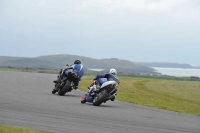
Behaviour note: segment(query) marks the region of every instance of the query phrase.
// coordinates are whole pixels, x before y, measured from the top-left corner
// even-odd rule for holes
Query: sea
[[[200,69],[193,69],[189,68],[191,69],[186,68],[188,69],[178,68],[167,68],[155,67],[151,67],[157,71],[155,72],[158,72],[162,74],[163,75],[173,76],[180,77],[192,77],[190,76],[200,77]]]
[[[192,68],[188,69],[190,68],[185,69],[181,68],[169,68],[155,67],[151,67],[157,71],[155,72],[158,72],[162,74],[163,75],[173,76],[180,77],[192,77],[190,76],[200,77],[200,69],[190,69]],[[100,72],[101,71],[105,69],[95,69],[89,68],[89,70],[96,71]]]

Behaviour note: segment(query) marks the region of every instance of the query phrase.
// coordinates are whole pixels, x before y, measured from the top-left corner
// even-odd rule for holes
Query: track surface
[[[116,101],[112,102],[110,101],[98,107],[96,107],[89,103],[81,104],[80,100],[84,92],[79,90],[75,90],[62,96],[54,95],[50,93],[54,85],[52,81],[56,78],[57,75],[53,74],[25,73],[21,72],[6,72],[0,71],[0,124],[12,125],[55,133],[200,133],[200,117],[191,115],[184,114],[158,109],[147,107]]]

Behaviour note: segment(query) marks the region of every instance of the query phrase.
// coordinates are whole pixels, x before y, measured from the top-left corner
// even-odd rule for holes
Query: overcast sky
[[[113,58],[124,59],[137,62],[167,62],[188,63],[194,65],[200,65],[200,0],[0,0],[0,56],[12,56],[35,57],[43,55],[62,54],[71,54],[99,59],[108,58]]]

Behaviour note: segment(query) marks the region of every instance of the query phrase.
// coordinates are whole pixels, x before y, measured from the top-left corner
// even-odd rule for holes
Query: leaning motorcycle
[[[62,96],[66,94],[64,93],[71,92],[73,85],[73,81],[77,79],[78,78],[79,78],[78,74],[74,72],[73,73],[71,69],[73,68],[69,68],[65,71],[67,71],[67,76],[65,73],[64,76],[61,80],[60,82],[55,83],[55,87],[52,91],[52,92],[54,95],[57,91],[59,95]]]
[[[102,104],[103,103],[107,102],[109,100],[113,100],[115,98],[115,94],[117,90],[118,84],[118,82],[114,81],[107,81],[103,83],[98,90],[95,90],[95,88],[92,89],[91,92],[89,92],[82,97],[81,103],[84,103],[88,102],[93,103],[94,106],[98,106]]]

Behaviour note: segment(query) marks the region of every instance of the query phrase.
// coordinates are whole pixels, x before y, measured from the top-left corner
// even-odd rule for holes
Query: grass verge
[[[121,101],[148,106],[162,109],[169,110],[177,112],[190,114],[200,116],[200,82],[198,81],[187,81],[167,80],[163,79],[141,78],[132,78],[120,77],[120,83],[116,99]],[[84,91],[88,91],[87,87],[89,86],[92,80],[92,78],[81,79],[83,80],[80,83],[80,89]]]
[[[14,126],[12,126],[0,125],[0,133],[48,133],[46,132],[34,130],[23,128],[18,127]]]

